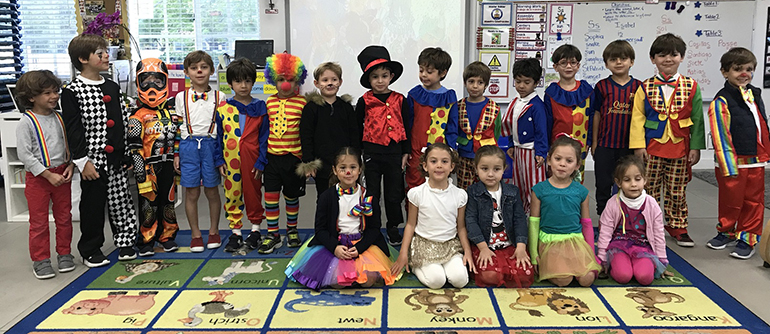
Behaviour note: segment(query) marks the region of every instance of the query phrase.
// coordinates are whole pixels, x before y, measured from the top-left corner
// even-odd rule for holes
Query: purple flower
[[[117,25],[121,24],[120,11],[116,11],[115,13],[107,15],[107,14],[103,12],[98,14],[85,30],[84,33],[87,34],[93,34],[101,36],[104,36],[105,30],[108,30]]]

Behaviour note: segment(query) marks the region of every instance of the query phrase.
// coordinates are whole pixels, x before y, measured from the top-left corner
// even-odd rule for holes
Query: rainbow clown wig
[[[307,70],[299,57],[283,52],[285,53],[274,54],[266,58],[266,67],[264,71],[265,77],[268,83],[272,85],[276,85],[277,78],[282,75],[286,78],[294,78],[298,85],[303,85],[307,75]]]

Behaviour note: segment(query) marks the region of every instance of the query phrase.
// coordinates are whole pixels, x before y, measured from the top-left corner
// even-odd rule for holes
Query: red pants
[[[423,169],[421,165],[420,159],[423,153],[419,151],[412,149],[407,162],[405,174],[405,180],[407,185],[405,190],[407,193],[410,189],[418,186],[425,182],[425,178],[422,174]]]
[[[59,255],[66,255],[71,253],[72,230],[71,201],[71,183],[65,183],[57,187],[53,186],[48,180],[41,176],[35,176],[27,171],[25,194],[29,210],[29,250],[32,261],[39,261],[50,258],[49,214],[49,203],[54,202],[52,207],[56,228],[55,234],[56,240],[56,250]],[[65,171],[67,164],[47,170],[52,173],[61,174]]]
[[[264,214],[265,210],[262,204],[262,180],[253,178],[255,174],[252,171],[257,160],[257,156],[258,148],[250,148],[242,142],[240,151],[241,161],[241,180],[242,184],[243,200],[247,215],[247,217],[252,224],[259,225],[265,217]]]
[[[737,177],[723,176],[722,171],[717,167],[715,171],[719,192],[719,201],[717,230],[725,234],[732,239],[739,238],[753,247],[757,242],[762,233],[763,226],[764,200],[764,185],[765,167],[739,168]]]

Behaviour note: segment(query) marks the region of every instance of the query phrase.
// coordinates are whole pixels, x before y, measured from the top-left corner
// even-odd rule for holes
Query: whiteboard
[[[308,77],[302,88],[302,93],[314,89],[312,70],[325,61],[337,61],[343,69],[343,82],[339,94],[350,94],[355,97],[361,97],[367,90],[360,85],[359,80],[363,72],[357,60],[358,54],[368,45],[382,45],[388,49],[392,60],[399,61],[404,67],[403,75],[389,88],[405,95],[410,89],[419,84],[417,59],[420,52],[427,47],[440,47],[452,56],[452,64],[442,85],[462,95],[463,84],[462,73],[465,62],[465,1],[427,0],[401,0],[397,1],[383,0],[342,0],[328,1],[306,0],[290,0],[290,51],[301,58],[308,70]]]
[[[573,20],[574,27],[573,42],[584,54],[579,77],[593,84],[611,74],[604,66],[602,53],[606,45],[617,39],[625,39],[631,43],[636,53],[635,63],[630,72],[635,78],[643,80],[657,73],[649,57],[650,47],[656,36],[669,32],[682,37],[688,46],[682,63],[679,68],[679,73],[693,78],[699,83],[704,101],[710,101],[719,89],[723,87],[724,79],[720,71],[720,57],[729,49],[736,46],[746,47],[751,50],[755,7],[755,1],[699,1],[676,1],[676,10],[683,4],[684,8],[680,14],[675,10],[666,10],[667,3],[663,1],[657,4],[646,4],[642,2],[596,2],[575,4]]]

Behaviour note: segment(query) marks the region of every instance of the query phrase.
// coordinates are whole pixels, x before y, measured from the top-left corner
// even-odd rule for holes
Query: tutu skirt
[[[663,272],[666,270],[667,266],[661,262],[657,255],[655,255],[650,245],[641,245],[630,240],[612,240],[607,247],[607,263],[611,265],[612,261],[614,255],[620,252],[626,253],[631,259],[648,258],[652,261],[655,269],[654,276],[656,278],[660,278]]]
[[[420,236],[415,233],[413,237],[409,252],[409,265],[413,268],[420,268],[425,265],[438,263],[441,264],[448,262],[455,254],[462,253],[462,246],[458,236],[456,236],[452,239],[442,242],[433,241]]]
[[[477,267],[478,274],[471,273],[474,277],[475,284],[480,287],[497,287],[504,286],[510,288],[529,288],[534,281],[534,271],[531,265],[524,268],[516,267],[516,259],[512,258],[516,247],[512,246],[507,247],[493,251],[495,255],[491,259],[492,263],[483,269],[478,267],[478,259],[480,251],[475,245],[471,245],[472,255],[474,263]],[[499,280],[493,284],[486,284],[491,282],[486,282],[480,278],[486,272],[495,272]]]
[[[384,284],[389,285],[393,284],[400,276],[391,275],[390,270],[392,264],[399,254],[394,248],[389,247],[391,256],[389,258],[377,245],[372,245],[355,259],[349,260],[341,260],[322,245],[308,246],[312,238],[305,242],[287,266],[285,273],[291,280],[315,290],[331,286],[350,286],[355,283],[359,284],[374,283],[369,281],[370,279],[383,280]],[[357,238],[349,241],[351,245],[357,244],[360,234],[350,236],[341,235],[342,239]]]
[[[550,234],[540,231],[539,240],[539,251],[540,255],[539,264],[539,281],[553,278],[578,277],[583,276],[594,270],[598,271],[602,267],[595,261],[595,253],[585,241],[582,233],[560,234]]]

